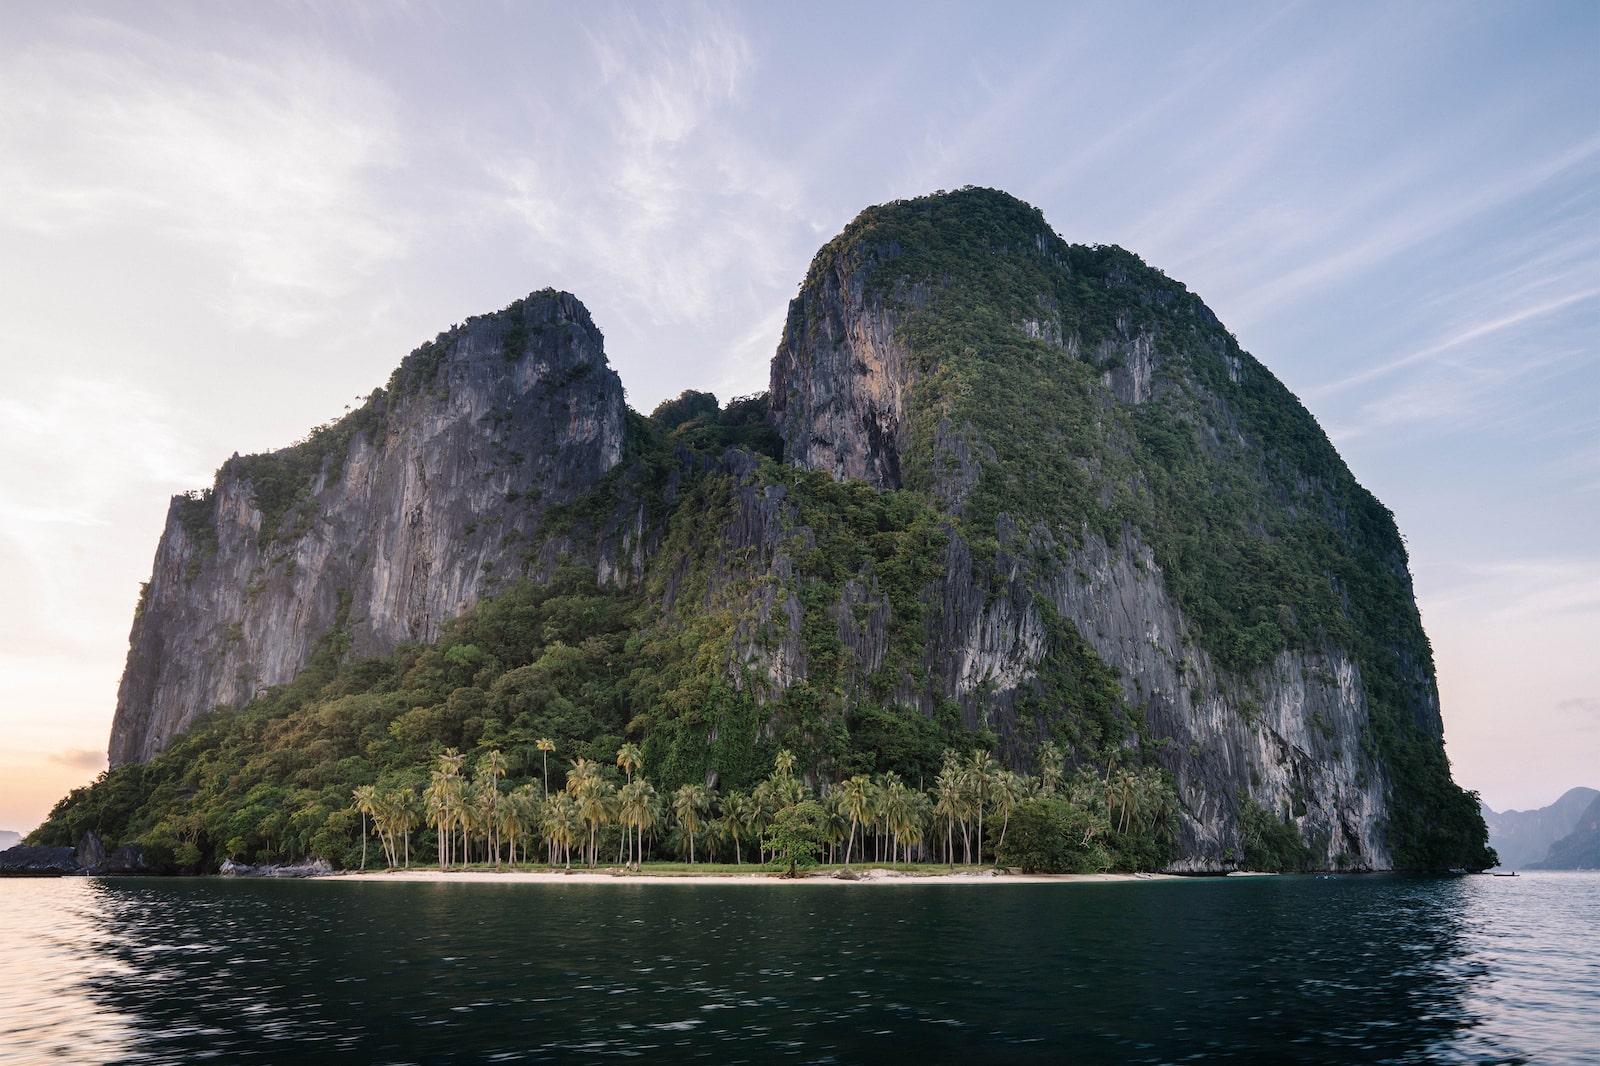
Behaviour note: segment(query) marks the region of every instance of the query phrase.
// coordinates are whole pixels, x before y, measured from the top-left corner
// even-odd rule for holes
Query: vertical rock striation
[[[950,515],[952,538],[927,637],[926,671],[939,682],[921,699],[958,698],[970,722],[994,725],[1011,759],[1023,765],[1053,726],[1036,701],[1063,645],[1051,628],[1061,621],[1117,674],[1124,699],[1142,714],[1138,733],[1175,778],[1183,808],[1182,869],[1222,869],[1242,852],[1240,804],[1253,803],[1294,823],[1328,867],[1388,868],[1394,861],[1386,831],[1399,799],[1383,737],[1443,750],[1437,694],[1398,535],[1387,512],[1356,485],[1313,420],[1197,299],[1121,250],[1065,246],[1030,207],[984,189],[871,208],[820,253],[791,309],[772,371],[771,396],[788,463],[888,489],[918,489]],[[1232,579],[1255,583],[1273,602],[1217,605]],[[1219,517],[1204,497],[1220,496],[1236,513]],[[1228,552],[1211,552],[1206,537],[1232,542]],[[1386,703],[1376,717],[1370,701],[1376,690]],[[1384,675],[1375,687],[1363,667]]]
[[[362,409],[283,452],[230,459],[206,495],[174,498],[134,624],[110,742],[110,765],[148,760],[204,710],[242,704],[265,687],[290,682],[322,646],[333,656],[384,653],[402,642],[433,640],[440,625],[525,570],[549,566],[553,550],[542,528],[547,511],[592,490],[622,456],[625,408],[621,383],[606,361],[601,336],[581,302],[566,293],[543,292],[466,323],[416,351]]]

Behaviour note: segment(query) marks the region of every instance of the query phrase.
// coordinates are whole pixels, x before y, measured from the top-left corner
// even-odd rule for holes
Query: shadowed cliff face
[[[407,640],[433,640],[440,626],[521,573],[549,563],[529,549],[544,544],[541,521],[549,509],[591,490],[621,457],[625,409],[620,381],[606,363],[601,337],[581,303],[567,294],[536,294],[497,314],[474,318],[411,356],[384,392],[321,438],[267,457],[236,458],[224,466],[208,499],[175,498],[131,635],[109,750],[111,766],[149,759],[200,713],[218,705],[237,706],[268,686],[289,682],[322,643],[331,656],[380,654]]]

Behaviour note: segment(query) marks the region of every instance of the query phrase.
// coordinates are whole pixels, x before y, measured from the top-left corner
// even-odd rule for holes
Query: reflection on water
[[[0,1045],[76,1061],[279,1061],[308,1054],[353,1054],[358,1061],[563,1061],[641,1056],[667,1060],[853,1062],[908,1058],[1028,1061],[1572,1062],[1599,1048],[1600,966],[1591,946],[1600,909],[1600,876],[1544,875],[1512,879],[1294,878],[1044,886],[764,885],[551,885],[192,881],[0,882],[8,917],[0,947]],[[36,930],[21,950],[14,928]]]
[[[92,947],[102,934],[105,898],[111,894],[102,883],[80,878],[62,879],[0,880],[0,1061],[112,1061],[122,1053],[133,1020],[128,1014],[91,996],[93,987],[114,984],[131,973],[117,958],[95,952]]]

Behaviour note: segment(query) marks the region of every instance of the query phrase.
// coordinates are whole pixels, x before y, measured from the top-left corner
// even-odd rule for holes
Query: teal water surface
[[[0,882],[0,1056],[19,1061],[166,1062],[172,1061],[559,1062],[619,1059],[720,1062],[1600,1062],[1600,875],[1541,874],[1511,878],[1308,877],[1047,885],[390,883],[108,879]]]

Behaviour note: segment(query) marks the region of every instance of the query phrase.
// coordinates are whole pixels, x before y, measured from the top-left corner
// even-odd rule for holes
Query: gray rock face
[[[291,681],[324,640],[361,656],[386,652],[405,640],[432,640],[440,626],[510,579],[550,565],[550,557],[524,557],[540,532],[549,509],[587,492],[621,458],[625,408],[621,383],[607,364],[600,335],[582,304],[569,294],[541,293],[494,315],[474,318],[410,357],[389,387],[326,438],[338,446],[311,464],[303,458],[308,445],[274,454],[278,465],[236,459],[225,465],[208,500],[174,499],[132,634],[109,746],[110,765],[148,760],[204,710],[242,704],[267,687]],[[274,495],[290,505],[278,511],[274,528],[263,528]],[[290,483],[263,486],[286,465]],[[613,567],[613,580],[627,580],[627,567]]]
[[[960,701],[970,723],[999,723],[1002,749],[1014,764],[1027,765],[1039,737],[1007,734],[1011,708],[1037,675],[1050,648],[1044,611],[1069,620],[1105,662],[1115,667],[1128,704],[1143,711],[1151,736],[1169,738],[1158,758],[1174,774],[1183,806],[1179,871],[1224,871],[1243,850],[1235,811],[1242,796],[1281,816],[1289,813],[1328,868],[1383,869],[1393,865],[1383,837],[1391,783],[1383,764],[1369,755],[1369,715],[1358,664],[1340,647],[1280,654],[1269,666],[1243,677],[1223,671],[1198,642],[1151,551],[1131,529],[1113,544],[1085,530],[1018,526],[1002,514],[997,534],[1003,547],[992,572],[976,562],[961,535],[953,538],[926,649],[930,689],[909,682],[895,697],[928,710],[941,695]],[[867,296],[862,262],[843,251],[795,301],[771,374],[772,406],[792,464],[888,489],[901,487],[918,373],[889,306]],[[1109,368],[1100,377],[1108,402],[1139,406],[1170,388],[1151,336],[1119,317],[1116,337],[1085,353],[1058,316],[1023,323],[1022,333]],[[972,429],[943,419],[932,439],[933,494],[947,512],[958,516],[992,452]],[[804,671],[796,618],[766,661],[774,683]],[[882,632],[869,618],[862,627],[841,625],[840,635],[869,673],[881,652]],[[1412,711],[1436,738],[1442,732],[1430,673],[1418,671],[1417,688],[1430,697]],[[872,591],[850,588],[836,610],[844,620]],[[753,509],[747,520],[776,524]],[[1227,411],[1213,411],[1215,422],[1227,425]]]
[[[771,408],[784,436],[786,457],[797,465],[832,473],[836,479],[858,478],[878,488],[901,488],[900,458],[906,446],[905,395],[914,381],[906,344],[896,336],[895,316],[877,304],[869,311],[862,272],[852,270],[849,259],[841,256],[817,292],[809,289],[799,299],[771,368]]]

